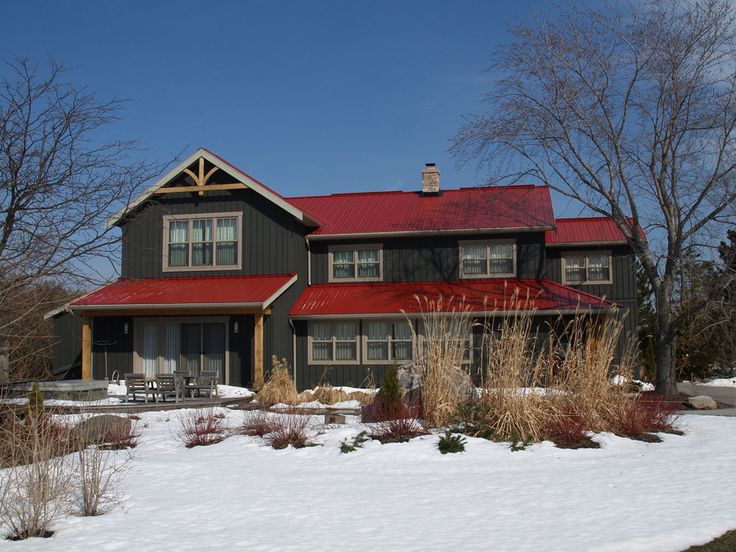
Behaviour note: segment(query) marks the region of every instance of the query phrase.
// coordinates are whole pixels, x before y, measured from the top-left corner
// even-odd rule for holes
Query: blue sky
[[[147,158],[164,161],[203,145],[285,195],[418,188],[424,162],[437,162],[445,187],[471,186],[484,182],[472,166],[459,170],[447,150],[464,114],[480,112],[493,76],[485,72],[493,46],[507,38],[506,27],[544,5],[539,2],[448,1],[296,2],[260,1],[228,2],[98,2],[4,2],[0,54],[5,60],[25,55],[42,62],[49,54],[73,68],[68,77],[93,89],[101,98],[119,97],[129,100],[122,119],[108,130],[116,136],[137,139]],[[556,199],[557,215],[577,214],[580,210]]]

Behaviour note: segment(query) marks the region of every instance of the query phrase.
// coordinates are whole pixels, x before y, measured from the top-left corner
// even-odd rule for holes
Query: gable
[[[152,197],[175,193],[191,193],[201,197],[209,192],[227,190],[250,189],[285,211],[302,223],[309,226],[319,226],[318,222],[277,193],[223,159],[201,147],[106,221],[106,227],[120,224],[126,215],[134,211]]]

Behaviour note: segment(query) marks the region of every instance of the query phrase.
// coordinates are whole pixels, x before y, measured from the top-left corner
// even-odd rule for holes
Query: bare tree
[[[687,313],[676,310],[677,280],[690,251],[715,246],[736,218],[735,144],[736,112],[736,62],[734,9],[729,2],[718,0],[679,2],[672,0],[649,0],[642,3],[613,3],[600,8],[570,6],[555,17],[538,17],[533,23],[510,28],[513,40],[495,50],[493,69],[500,75],[489,95],[490,113],[467,119],[454,141],[453,151],[461,162],[476,161],[499,181],[531,180],[545,184],[596,213],[611,217],[623,232],[651,281],[656,312],[657,331],[654,342],[658,389],[670,395],[675,392],[676,331]],[[711,290],[715,295],[729,283],[726,278]],[[647,229],[649,240],[637,230],[640,226]]]
[[[111,272],[120,236],[105,225],[106,218],[127,202],[143,182],[154,174],[154,167],[135,159],[135,144],[130,141],[107,141],[103,133],[123,107],[119,100],[101,101],[87,89],[67,82],[64,66],[52,61],[42,69],[22,59],[6,64],[0,72],[0,343],[5,342],[11,347],[11,364],[29,337],[37,335],[24,321],[32,320],[37,325],[39,310],[49,310],[60,303],[59,293],[44,293],[36,286],[78,288],[103,279]]]

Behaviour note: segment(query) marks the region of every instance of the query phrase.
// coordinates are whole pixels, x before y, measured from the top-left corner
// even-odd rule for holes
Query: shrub
[[[419,421],[414,418],[407,416],[401,416],[370,424],[371,433],[370,437],[384,443],[394,443],[405,442],[417,436],[426,434],[425,430]]]
[[[677,409],[677,404],[655,393],[644,393],[631,398],[627,398],[621,402],[616,418],[612,423],[614,427],[614,433],[621,436],[649,442],[658,442],[662,440],[653,433],[664,432],[677,433],[675,413]]]
[[[180,428],[178,435],[179,441],[187,448],[191,448],[197,446],[206,446],[218,443],[224,440],[224,423],[223,419],[217,416],[213,409],[198,409],[182,411],[179,415]]]
[[[273,432],[278,424],[278,421],[276,417],[269,416],[269,414],[263,411],[259,410],[249,413],[247,413],[241,427],[240,432],[245,435],[263,437]]]
[[[461,434],[454,434],[448,429],[443,436],[441,436],[438,442],[438,448],[441,454],[465,452],[466,439]]]
[[[359,448],[362,448],[364,442],[370,441],[370,438],[365,430],[362,431],[353,438],[351,442],[346,441],[348,440],[343,440],[340,445],[340,453],[347,453],[352,452]]]
[[[66,514],[74,488],[75,469],[71,460],[68,429],[51,422],[49,417],[42,409],[30,407],[27,412],[32,413],[23,420],[14,415],[3,416],[2,440],[4,465],[12,468],[0,470],[0,521],[9,531],[8,538],[18,540],[30,537],[44,537],[52,535],[51,526],[54,520]]]
[[[374,399],[376,394],[375,391],[369,392],[357,391],[353,391],[348,394],[347,400],[354,400],[358,402],[364,406],[370,404]]]
[[[583,416],[570,406],[566,406],[558,413],[551,415],[543,427],[543,434],[544,438],[552,442],[559,448],[600,448],[599,444],[591,439],[588,434],[588,422]]]
[[[314,399],[325,405],[330,405],[348,400],[348,395],[344,390],[335,388],[328,384],[318,387],[313,393]]]
[[[280,361],[274,354],[272,357],[272,365],[268,380],[256,396],[256,399],[265,407],[270,407],[276,404],[283,404],[294,405],[298,403],[298,395],[296,387],[288,369],[288,364],[285,358]]]
[[[295,448],[302,448],[308,445],[308,433],[310,422],[310,418],[306,416],[283,414],[278,416],[274,421],[273,431],[267,437],[268,443],[275,449],[285,449],[290,445]]]
[[[381,416],[384,419],[389,419],[398,415],[403,411],[403,390],[398,379],[398,368],[396,363],[394,362],[390,369],[386,372],[378,397],[379,397]]]

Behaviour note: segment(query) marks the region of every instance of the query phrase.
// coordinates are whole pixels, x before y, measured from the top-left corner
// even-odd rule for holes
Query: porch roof
[[[235,276],[206,276],[128,279],[120,279],[83,296],[70,303],[70,308],[74,311],[98,311],[122,309],[131,310],[151,310],[157,308],[245,308],[263,311],[297,280],[297,274],[281,275]]]
[[[306,288],[289,313],[292,318],[335,317],[395,316],[400,313],[416,314],[429,310],[423,298],[436,301],[439,296],[443,296],[447,311],[457,310],[460,300],[472,312],[479,315],[535,310],[539,314],[569,314],[577,312],[598,312],[610,309],[615,305],[599,297],[549,280],[517,279],[512,280],[494,279],[476,279],[470,280],[443,282],[335,284],[315,285]],[[449,304],[450,297],[454,301]]]

